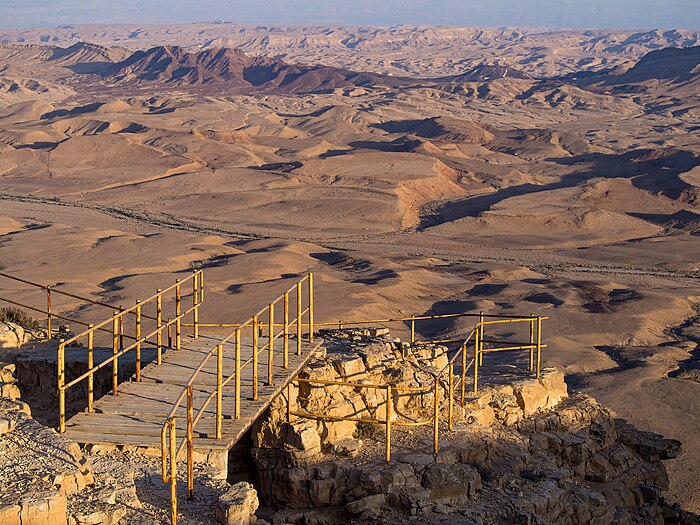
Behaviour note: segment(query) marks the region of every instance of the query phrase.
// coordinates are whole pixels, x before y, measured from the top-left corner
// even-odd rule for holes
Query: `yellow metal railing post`
[[[199,336],[199,306],[200,302],[199,297],[199,282],[198,273],[194,269],[192,278],[193,300],[193,336],[196,340]]]
[[[483,354],[484,330],[484,311],[480,312],[480,316],[479,320],[481,328],[481,336],[479,339],[479,365],[482,366],[483,364]]]
[[[113,334],[113,356],[117,355],[119,351],[120,340],[119,329],[120,324],[117,310],[113,314],[113,324],[112,328]],[[114,357],[112,364],[112,395],[118,395],[118,357]]]
[[[187,486],[188,500],[193,501],[194,482],[193,461],[194,452],[193,439],[193,385],[187,385],[187,428],[186,432],[187,450]]]
[[[58,375],[59,412],[59,433],[65,433],[65,421],[66,417],[65,410],[65,350],[64,339],[60,339],[58,349],[57,361]]]
[[[537,359],[536,372],[536,376],[539,380],[540,376],[541,354],[541,339],[542,317],[538,315],[537,320]]]
[[[534,365],[535,335],[535,324],[534,314],[531,312],[530,317],[531,319],[529,323],[530,340],[529,359],[529,370],[531,373],[534,369]]]
[[[125,317],[123,313],[125,310],[123,306],[119,306],[119,310],[122,314],[119,318],[119,346],[120,350],[124,348],[124,319]]]
[[[88,376],[87,386],[88,390],[88,401],[87,410],[89,413],[93,412],[94,392],[94,374],[92,370],[94,366],[94,339],[93,324],[89,324],[88,327],[89,331],[87,335],[88,343],[88,369],[90,372]]]
[[[223,402],[223,344],[217,344],[217,381],[216,404],[216,419],[215,426],[216,424],[215,435],[216,439],[221,439],[222,437]]]
[[[176,453],[177,444],[176,441],[176,424],[175,417],[171,417],[168,422],[170,431],[169,440],[170,470],[170,489],[171,511],[171,524],[176,525],[177,521],[177,476]]]
[[[477,324],[474,345],[474,356],[473,385],[473,393],[477,393],[478,389],[478,379],[479,357],[479,346],[480,332],[482,328],[481,324]]]
[[[389,464],[391,459],[391,426],[393,397],[392,388],[390,385],[387,385],[387,395],[386,419],[385,426],[386,424],[385,439],[385,455],[386,463]]]
[[[308,323],[309,325],[309,343],[313,342],[314,338],[314,296],[313,273],[308,273],[308,279],[309,307],[308,305],[309,311]]]
[[[199,270],[199,275],[200,284],[199,286],[200,294],[199,298],[201,304],[204,300],[205,291],[204,280],[204,274],[203,270]]]
[[[274,343],[274,303],[271,303],[268,308],[269,317],[268,324],[269,335],[268,350],[268,385],[273,385],[273,375]]]
[[[465,403],[465,391],[467,360],[467,346],[465,342],[460,349],[461,355],[461,364],[462,368],[461,375],[461,386],[460,384],[461,392],[461,406],[464,407]]]
[[[302,355],[302,286],[301,282],[297,282],[296,287],[297,308],[296,325],[297,347],[297,355]]]
[[[284,322],[283,331],[283,368],[286,369],[288,368],[288,361],[289,339],[288,341],[289,333],[289,296],[288,292],[284,292],[283,307]]]
[[[448,383],[449,381],[448,390],[448,427],[451,432],[453,429],[453,412],[454,378],[454,364],[450,362],[448,372]]]
[[[241,330],[236,328],[235,337],[235,419],[240,419],[241,391],[241,379],[240,375],[241,371]]]
[[[286,413],[286,422],[289,423],[291,422],[291,382],[287,384],[286,395],[287,400]]]
[[[253,388],[252,397],[254,401],[258,399],[259,364],[259,359],[258,355],[259,351],[259,320],[256,314],[253,318],[253,332],[252,336],[253,354]]]
[[[51,291],[51,287],[49,284],[46,288],[47,294],[47,339],[50,340],[52,339],[52,304]]]
[[[411,343],[415,343],[415,319],[413,315],[411,318]]]
[[[136,382],[141,382],[141,313],[141,307],[140,300],[137,300],[136,303],[135,316],[136,314],[135,327],[135,378]]]
[[[439,442],[438,444],[439,436],[439,378],[436,378],[434,385],[434,412],[433,445],[433,452],[436,456],[438,454]]]
[[[176,313],[176,320],[175,324],[176,328],[175,337],[175,348],[180,351],[181,347],[181,286],[181,282],[179,278],[176,281],[175,295],[176,305],[175,315]]]
[[[157,341],[157,364],[160,365],[162,364],[162,293],[161,289],[157,289],[156,309],[156,313],[157,333],[156,337]]]

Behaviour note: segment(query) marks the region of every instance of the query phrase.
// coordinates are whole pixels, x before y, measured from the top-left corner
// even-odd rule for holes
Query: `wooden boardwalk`
[[[77,414],[67,421],[65,437],[82,444],[126,445],[160,450],[161,428],[192,374],[205,356],[220,340],[202,335],[198,339],[184,338],[181,350],[168,349],[164,354],[161,366],[154,362],[143,368],[140,382],[122,382],[117,396],[108,394],[94,402],[94,412]],[[301,356],[296,355],[296,339],[290,339],[289,360],[287,369],[282,367],[282,340],[277,341],[274,356],[274,385],[267,385],[268,351],[259,352],[259,392],[257,401],[252,399],[253,385],[252,363],[241,372],[241,396],[240,419],[234,419],[235,409],[234,379],[224,387],[222,439],[215,439],[215,421],[216,399],[212,400],[194,429],[194,444],[197,451],[227,453],[313,356],[322,343],[319,338],[312,343],[304,340]],[[199,374],[193,386],[194,411],[195,415],[211,393],[216,390],[216,356],[214,355]],[[235,364],[233,343],[227,343],[224,348],[223,369],[224,379],[233,374]],[[176,412],[178,441],[186,434],[186,399]],[[241,346],[241,363],[252,357],[252,341],[243,339]]]

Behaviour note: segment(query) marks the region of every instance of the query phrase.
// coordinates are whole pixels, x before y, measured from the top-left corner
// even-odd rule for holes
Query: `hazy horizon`
[[[117,4],[103,1],[87,2],[76,0],[34,0],[28,1],[6,0],[0,8],[0,28],[38,28],[69,24],[168,24],[224,20],[236,23],[254,25],[377,25],[412,24],[429,25],[539,27],[587,29],[630,29],[681,28],[691,30],[700,29],[700,11],[697,7],[697,0],[590,0],[584,4],[573,0],[524,0],[513,6],[513,0],[492,0],[486,4],[475,0],[387,0],[381,3],[364,0],[327,1],[315,0],[275,0],[253,4],[239,0],[201,0],[194,11],[191,3],[180,0],[125,0]]]

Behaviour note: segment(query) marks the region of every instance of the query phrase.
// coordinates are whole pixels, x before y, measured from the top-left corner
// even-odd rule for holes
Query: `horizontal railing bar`
[[[198,323],[199,328],[200,327],[216,328],[221,327],[236,327],[241,329],[250,326],[252,322],[252,318],[247,321],[243,323]],[[287,327],[292,327],[296,323],[297,319],[296,317],[290,321]],[[268,328],[269,323],[261,321],[259,326],[262,328]],[[186,327],[190,327],[195,325],[192,323],[182,323],[181,326]],[[275,328],[279,326],[283,327],[285,323],[274,323]],[[303,310],[302,315],[308,311],[308,309],[304,311]]]
[[[161,331],[176,323],[178,317],[168,322],[164,323],[162,326],[144,337],[137,340],[131,345],[119,351],[118,353],[114,354],[104,361],[87,371],[82,375],[68,383],[64,385],[63,389],[66,390],[72,386],[73,386],[116,359],[134,349],[140,344],[146,343],[153,344],[155,343],[148,341],[148,339],[156,335]],[[186,312],[180,315],[185,315],[190,312]]]
[[[367,388],[382,389],[386,389],[388,385],[381,385],[369,383],[357,383],[351,382],[333,381],[316,379],[296,378],[293,381],[306,383],[311,384],[315,384],[331,386],[347,386],[355,388]]]
[[[490,325],[511,323],[526,322],[530,322],[537,321],[538,317],[536,316],[531,317],[527,316],[520,317],[511,319],[503,319],[491,321],[485,321],[479,324],[486,325]],[[540,320],[545,320],[549,319],[549,317],[539,317]]]
[[[0,297],[0,301],[39,313],[47,315],[67,321],[82,325],[87,327],[89,324],[81,321],[63,316],[52,312],[50,314],[48,311],[37,308],[27,305],[8,299]]]
[[[454,314],[447,314],[427,315],[408,317],[381,319],[354,321],[346,321],[342,320],[313,323],[318,326],[356,325],[378,323],[401,322],[440,319],[463,317],[473,317],[480,318],[482,314],[462,313],[456,313]],[[520,322],[536,320],[537,316],[533,317],[520,315],[494,314],[484,314],[483,318],[495,318],[499,321],[491,321],[487,323],[506,322]],[[542,321],[548,319],[547,317],[541,317]]]
[[[106,326],[111,324],[116,319],[121,319],[126,315],[134,311],[138,308],[142,308],[147,303],[166,293],[166,291],[162,291],[146,300],[128,308],[119,310],[118,313],[105,321],[94,326],[90,329],[83,332],[66,341],[65,344],[67,345],[87,336],[91,331],[95,331]],[[189,313],[198,307],[201,306],[202,302],[198,300],[197,304],[189,308],[185,313]],[[175,320],[183,318],[184,314],[180,315],[180,316],[173,318]]]
[[[39,284],[31,281],[0,272],[0,276],[39,288],[45,290],[49,290],[53,293],[73,298],[94,305],[112,309],[116,309],[119,308],[111,304],[101,302],[90,298],[62,290],[53,286]],[[189,280],[193,278],[193,274],[182,280],[179,284],[181,285]],[[143,301],[142,304],[150,301],[156,298],[160,294],[157,294]],[[159,293],[165,293],[175,288],[177,284],[163,290]],[[155,320],[157,318],[148,316],[142,314],[142,317],[144,317]],[[187,293],[184,297],[191,295]],[[201,272],[200,269],[197,273]]]
[[[512,351],[525,350],[536,349],[538,345],[534,345],[520,346],[508,347],[488,349],[483,349],[479,351],[482,353],[493,353],[503,351]],[[541,344],[539,348],[547,348],[547,344]]]
[[[327,416],[319,414],[309,413],[302,412],[290,411],[290,415],[302,417],[306,417],[314,419],[322,419],[332,421],[349,421],[365,423],[371,423],[384,424],[385,422],[372,419],[359,418],[340,416]],[[392,424],[396,424],[393,421]]]
[[[299,417],[306,417],[312,419],[320,419],[330,421],[349,421],[382,425],[386,424],[386,421],[374,419],[359,418],[348,416],[331,416],[322,414],[297,411],[290,411],[288,414]],[[423,426],[433,424],[433,420],[428,420],[424,421],[392,421],[390,425],[395,426],[412,427]]]

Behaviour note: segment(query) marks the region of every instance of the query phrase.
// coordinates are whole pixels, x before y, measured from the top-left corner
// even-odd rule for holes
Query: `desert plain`
[[[407,27],[248,27],[229,24],[192,24],[177,26],[84,26],[0,31],[0,270],[115,304],[128,304],[198,267],[206,271],[208,297],[202,315],[212,322],[230,322],[247,317],[309,270],[317,278],[317,316],[320,321],[433,313],[477,312],[547,316],[545,362],[566,372],[569,387],[587,392],[633,424],[683,442],[683,455],[667,464],[671,481],[670,499],[700,513],[700,362],[700,33],[689,31],[574,31]],[[450,336],[468,332],[471,321],[461,320],[418,329]],[[16,299],[26,292],[8,285]]]

